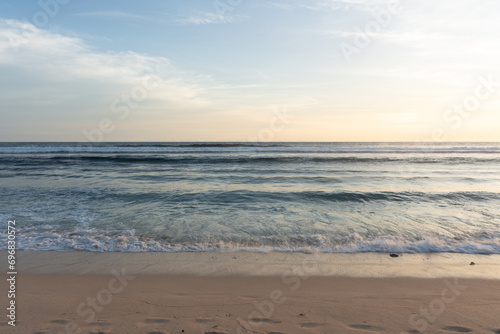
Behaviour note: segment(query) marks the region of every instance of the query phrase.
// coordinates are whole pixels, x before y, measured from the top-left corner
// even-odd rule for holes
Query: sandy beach
[[[239,252],[225,253],[139,253],[131,254],[105,253],[19,252],[19,271],[17,277],[17,318],[15,328],[3,321],[1,325],[1,333],[89,333],[268,333],[461,333],[500,333],[499,309],[500,280],[492,279],[491,274],[498,275],[500,264],[498,256],[463,255],[457,254],[412,255],[406,254],[394,259],[387,254],[259,254]],[[2,291],[9,290],[5,278],[1,286]],[[395,267],[403,269],[396,275]],[[183,262],[190,258],[200,261]]]

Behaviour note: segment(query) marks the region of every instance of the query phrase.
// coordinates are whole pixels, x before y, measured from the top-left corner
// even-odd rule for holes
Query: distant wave
[[[499,194],[488,192],[462,192],[440,193],[408,192],[325,192],[314,191],[294,192],[284,192],[232,191],[219,192],[215,191],[210,191],[212,192],[184,194],[169,196],[169,199],[181,202],[197,200],[204,200],[208,202],[239,203],[277,201],[300,202],[306,201],[351,202],[368,202],[377,201],[400,202],[404,201],[413,202],[427,201],[432,202],[446,200],[463,202],[464,201],[477,201],[500,200]]]
[[[444,156],[438,157],[418,157],[410,156],[388,157],[338,156],[256,156],[254,157],[246,155],[234,156],[210,155],[192,155],[188,156],[176,155],[109,155],[62,155],[40,156],[3,156],[0,160],[0,165],[20,165],[25,166],[32,165],[39,166],[55,164],[107,163],[126,164],[168,164],[172,165],[179,164],[284,164],[305,163],[336,164],[375,163],[397,163],[420,164],[465,164],[488,163],[500,163],[500,157],[448,157]]]
[[[277,203],[284,202],[292,204],[310,202],[317,204],[323,202],[351,202],[355,203],[384,202],[400,202],[417,203],[426,202],[435,203],[448,201],[452,203],[495,201],[500,201],[500,193],[490,192],[421,192],[403,191],[399,192],[389,191],[365,192],[338,191],[328,192],[323,191],[277,192],[244,190],[224,191],[210,190],[202,192],[182,192],[178,191],[164,192],[150,192],[146,191],[128,192],[118,192],[112,189],[86,188],[78,189],[53,189],[44,196],[56,199],[65,196],[72,198],[83,198],[94,201],[106,200],[137,204],[146,203],[167,203],[171,205],[182,204],[204,203],[209,204],[224,204],[228,206],[240,203]],[[29,189],[24,190],[26,197],[33,190]],[[20,197],[24,196],[20,190],[15,193]],[[6,191],[5,195],[14,196]]]
[[[290,143],[264,142],[231,142],[209,143],[170,143],[166,142],[138,143],[89,143],[0,143],[0,154],[29,154],[36,153],[40,154],[47,153],[107,153],[111,154],[146,153],[218,152],[250,152],[254,151],[272,153],[280,152],[297,153],[326,153],[379,154],[495,154],[500,154],[500,143],[451,143],[447,144],[439,143],[421,143],[404,145],[395,143]]]
[[[282,147],[283,145],[276,144],[272,143],[262,143],[257,142],[253,143],[186,143],[176,144],[168,143],[149,145],[140,145],[139,147],[169,147],[204,148],[220,148],[243,147]],[[122,145],[116,145],[123,147],[136,147],[138,146],[131,146],[132,144],[124,144]]]

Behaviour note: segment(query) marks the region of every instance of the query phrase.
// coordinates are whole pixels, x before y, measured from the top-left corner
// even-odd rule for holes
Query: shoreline
[[[500,279],[500,254],[486,255],[453,253],[401,254],[397,257],[392,257],[387,253],[319,253],[309,254],[288,252],[284,253],[222,252],[191,252],[169,253],[152,252],[138,253],[118,253],[39,251],[17,251],[17,269],[20,274],[110,275],[111,271],[126,268],[127,273],[135,275],[182,275],[205,276],[281,276],[286,273],[302,273],[308,276],[328,276],[388,278],[393,277],[438,278],[454,277],[474,279]],[[7,272],[7,261],[1,261],[0,270]],[[7,251],[0,251],[0,258],[7,258]]]

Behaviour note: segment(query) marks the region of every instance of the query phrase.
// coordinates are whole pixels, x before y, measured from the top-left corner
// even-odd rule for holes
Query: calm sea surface
[[[49,250],[122,251],[127,252],[154,251],[194,251],[227,250],[326,252],[429,252],[500,253],[500,143],[449,143],[445,144],[387,143],[101,143],[83,147],[77,144],[63,143],[0,143],[0,221],[5,231],[8,220],[16,219],[18,245],[20,249]],[[0,246],[6,250],[7,238],[1,238]]]

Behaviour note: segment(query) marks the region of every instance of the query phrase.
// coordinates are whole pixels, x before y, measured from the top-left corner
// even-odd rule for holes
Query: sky
[[[186,1],[78,0],[2,0],[0,4],[0,141],[381,141],[500,141],[500,1],[445,0],[192,0]]]

